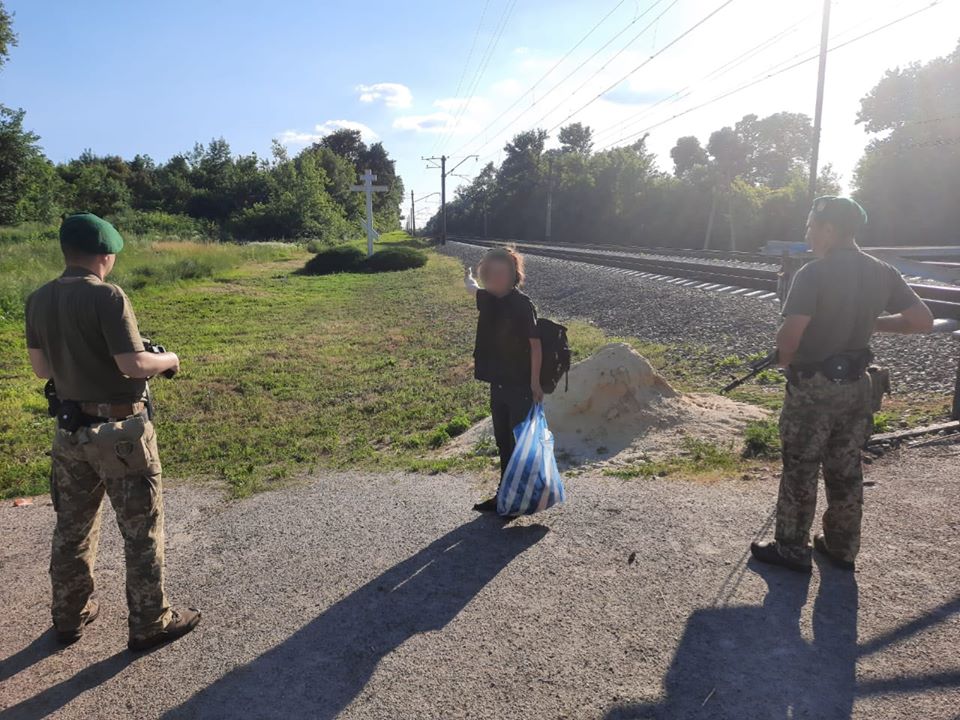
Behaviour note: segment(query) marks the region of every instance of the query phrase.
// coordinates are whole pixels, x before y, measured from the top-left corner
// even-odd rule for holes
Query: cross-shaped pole
[[[360,180],[364,183],[361,185],[355,185],[351,186],[351,191],[364,192],[366,197],[366,226],[368,257],[373,254],[374,229],[373,224],[372,194],[375,192],[384,192],[388,191],[388,186],[377,186],[373,185],[373,181],[377,179],[377,175],[372,174],[371,169],[366,169],[364,174],[360,176]]]

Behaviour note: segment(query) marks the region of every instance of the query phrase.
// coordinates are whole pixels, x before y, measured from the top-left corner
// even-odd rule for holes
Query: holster
[[[891,382],[889,369],[880,367],[875,365],[870,365],[866,371],[870,379],[872,408],[873,412],[877,412],[881,409],[884,395],[891,393]]]

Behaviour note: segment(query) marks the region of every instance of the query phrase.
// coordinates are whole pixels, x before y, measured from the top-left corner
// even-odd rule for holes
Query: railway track
[[[510,241],[524,253],[534,255],[646,273],[665,278],[693,280],[704,284],[703,290],[728,290],[741,289],[759,292],[761,296],[779,292],[781,279],[780,269],[771,257],[747,253],[729,253],[717,251],[680,250],[657,248],[652,250],[598,245],[572,247]],[[960,321],[960,288],[911,282],[911,286],[930,308],[935,317]],[[485,247],[501,246],[509,241],[451,235],[448,240]]]

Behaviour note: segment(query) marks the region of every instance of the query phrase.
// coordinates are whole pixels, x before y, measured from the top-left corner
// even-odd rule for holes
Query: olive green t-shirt
[[[878,318],[883,312],[897,314],[921,301],[894,267],[861,251],[857,246],[832,250],[826,257],[807,263],[795,276],[782,312],[783,316],[796,315],[810,316],[811,320],[804,332],[794,362],[799,364],[818,363],[837,353],[868,348]]]
[[[120,371],[113,356],[118,354],[143,351],[144,347],[132,307],[127,297],[119,287],[102,281],[94,274],[84,269],[70,267],[61,277],[42,286],[29,296],[26,306],[26,347],[43,350],[49,363],[60,399],[84,402],[111,403],[136,402],[145,399],[146,380],[125,377]]]

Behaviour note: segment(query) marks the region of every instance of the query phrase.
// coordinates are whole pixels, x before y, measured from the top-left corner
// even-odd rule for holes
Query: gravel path
[[[642,279],[611,268],[529,255],[526,259],[528,274],[526,290],[536,303],[541,314],[561,319],[580,318],[592,322],[609,334],[632,336],[651,342],[709,348],[716,359],[731,355],[748,356],[771,347],[779,321],[779,303],[775,300],[763,300],[681,287],[661,281]],[[948,336],[880,336],[875,337],[874,348],[879,362],[891,368],[897,392],[922,392],[952,394],[960,345]],[[484,252],[483,248],[450,241],[445,248],[446,253],[475,266]]]
[[[120,543],[109,509],[97,571],[103,612],[80,643],[58,652],[48,630],[48,546],[54,513],[41,497],[32,508],[0,507],[0,720],[32,718],[362,718],[366,720],[487,718],[654,718],[883,720],[955,718],[960,701],[960,530],[955,509],[960,482],[955,471],[959,451],[954,446],[889,457],[870,467],[864,550],[855,576],[821,565],[810,578],[744,562],[748,540],[769,532],[776,485],[773,479],[698,484],[680,481],[625,482],[595,475],[570,479],[568,505],[509,525],[466,509],[480,493],[473,479],[460,477],[330,475],[238,502],[224,502],[215,492],[185,485],[167,490],[169,593],[175,602],[199,604],[206,616],[197,632],[177,643],[137,657],[126,652]]]

